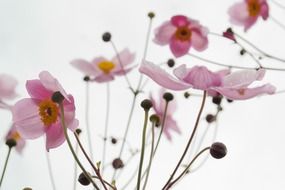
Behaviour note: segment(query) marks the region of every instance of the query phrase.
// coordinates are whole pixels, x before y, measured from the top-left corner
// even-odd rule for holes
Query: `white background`
[[[136,64],[140,63],[143,53],[145,39],[148,23],[147,13],[153,10],[156,14],[153,24],[154,28],[175,14],[183,14],[198,20],[213,32],[221,32],[230,26],[227,10],[235,1],[225,0],[213,1],[205,0],[155,1],[77,0],[53,0],[49,1],[39,0],[0,0],[0,72],[10,74],[15,77],[19,82],[17,89],[19,95],[18,99],[28,96],[25,89],[25,80],[30,79],[35,79],[40,71],[47,70],[53,74],[62,84],[66,91],[74,95],[77,109],[77,117],[80,121],[80,127],[85,130],[84,109],[85,86],[82,80],[82,74],[70,66],[69,62],[75,58],[83,58],[89,60],[97,56],[102,55],[111,58],[114,54],[111,45],[102,42],[101,37],[103,32],[110,31],[118,49],[128,48],[136,53]],[[217,140],[225,143],[228,148],[228,155],[222,160],[209,159],[207,163],[198,171],[185,177],[174,189],[186,189],[199,190],[210,189],[228,190],[253,189],[266,190],[270,189],[281,190],[285,188],[284,174],[285,168],[284,108],[285,102],[284,93],[271,96],[266,96],[246,101],[239,101],[229,104],[224,100],[223,105],[224,109],[219,118],[219,127]],[[161,189],[181,154],[192,129],[201,99],[196,97],[185,100],[181,91],[175,95],[178,100],[178,111],[173,114],[177,120],[182,131],[181,135],[173,134],[173,142],[168,142],[164,136],[154,164],[147,189],[152,190]],[[36,190],[52,190],[47,170],[44,137],[28,142],[22,155],[12,152],[3,184],[2,190],[18,190],[28,186]],[[270,19],[265,22],[259,20],[257,24],[245,34],[240,27],[232,26],[235,30],[264,50],[278,56],[284,57],[285,32]],[[110,136],[122,137],[131,105],[132,96],[122,78],[117,78],[111,85]],[[91,87],[91,119],[94,148],[94,155],[97,162],[101,159],[103,130],[106,105],[106,85],[93,83]],[[248,66],[256,66],[254,62],[248,57],[240,57],[238,48],[229,41],[215,36],[209,36],[209,48],[203,53],[193,52],[202,56],[229,64]],[[70,152],[65,144],[49,152],[54,173],[57,189],[73,189],[73,161]],[[143,113],[138,101],[132,121],[129,136],[129,142],[136,148],[140,147]],[[168,47],[160,47],[150,42],[147,59],[159,63],[164,62],[172,56]],[[283,72],[271,72],[267,73],[264,80],[277,86],[278,91],[285,89],[285,77]],[[6,111],[0,110],[0,135],[3,139],[11,123],[11,114]],[[135,161],[126,166],[126,170],[122,175],[122,179],[117,182],[119,188],[126,182],[139,161]],[[270,13],[281,21],[284,21],[285,12],[270,1]],[[208,101],[199,127],[200,133],[208,126],[204,120],[206,113],[215,112],[215,107]],[[120,144],[113,146],[108,141],[108,150],[107,163],[111,162],[118,154]],[[208,64],[186,56],[177,60],[178,65],[184,63],[190,66],[197,64]],[[0,149],[0,169],[2,170],[7,149],[2,139]],[[149,94],[149,89],[159,89],[156,84],[149,82],[144,94],[139,95],[139,99],[147,98]],[[133,85],[137,84],[139,71],[135,70],[129,76]],[[262,62],[264,65],[282,67],[284,63],[278,64],[265,58]],[[109,179],[113,170],[109,167],[106,171],[106,178]],[[209,145],[212,133],[208,134],[205,146]],[[77,189],[91,189],[91,187],[83,187],[79,185]],[[221,68],[208,65],[212,69],[217,70]],[[133,183],[126,189],[133,189]],[[83,131],[82,139],[87,139]],[[125,155],[123,159],[127,159],[129,155]],[[285,4],[283,0],[278,1]],[[153,38],[153,28],[151,38]],[[84,140],[87,149],[87,144]]]

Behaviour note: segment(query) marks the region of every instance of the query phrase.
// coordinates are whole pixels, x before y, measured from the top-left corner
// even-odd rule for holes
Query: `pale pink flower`
[[[83,73],[88,76],[92,78],[90,79],[93,80],[97,82],[106,82],[114,80],[115,75],[123,75],[127,73],[134,68],[129,66],[134,60],[135,56],[133,52],[132,54],[128,49],[125,49],[119,53],[118,56],[114,56],[111,60],[109,60],[103,57],[98,57],[94,59],[90,62],[87,61],[82,59],[77,59],[72,61],[71,64],[72,65],[76,68],[83,72]]]
[[[198,51],[202,51],[206,49],[208,45],[208,37],[207,39],[208,30],[204,26],[200,25],[198,21],[194,20],[182,15],[178,15],[172,17],[170,21],[165,21],[161,26],[156,29],[154,42],[160,45],[169,45],[171,50],[175,57],[180,57],[188,53],[191,46]]]
[[[190,88],[217,92],[229,99],[236,100],[242,100],[247,99],[263,94],[272,94],[276,91],[275,87],[270,84],[267,84],[252,88],[247,87],[257,80],[261,80],[264,77],[265,71],[264,69],[254,70],[246,70],[238,71],[228,74],[227,75],[228,71],[210,72],[206,67],[202,66],[195,66],[191,68],[186,68],[186,66],[182,65],[175,69],[174,72],[175,77],[174,77],[166,72],[158,66],[146,61],[141,64],[139,71],[148,76],[157,83],[163,87],[174,90],[184,90]]]
[[[173,117],[173,113],[175,112],[176,108],[176,100],[174,99],[171,101],[169,101],[168,106],[167,113],[165,117],[165,122],[163,132],[166,136],[167,139],[171,141],[172,140],[171,131],[173,131],[179,134],[181,134],[181,131],[178,126],[176,121]],[[160,98],[156,99],[151,94],[150,98],[152,102],[155,113],[159,118],[160,119],[160,123],[162,123],[163,117],[165,110],[166,102],[163,98],[163,94],[165,93],[165,89],[161,89],[159,92],[159,97]]]
[[[11,139],[15,140],[17,144],[16,145],[15,147],[18,152],[21,153],[22,153],[23,148],[24,148],[26,143],[25,141],[17,130],[15,126],[13,124],[12,126],[8,132],[5,138],[6,140]]]
[[[10,109],[10,104],[9,106],[6,102],[5,104],[5,100],[12,99],[16,97],[15,89],[17,85],[18,81],[17,83],[16,79],[9,75],[4,74],[0,74],[0,108],[9,109]]]
[[[230,7],[229,11],[228,12],[230,16],[230,19],[231,23],[238,25],[244,26],[244,30],[247,31],[257,20],[259,16],[262,17],[263,20],[267,20],[269,16],[269,7],[266,0],[243,0],[243,2],[241,2],[237,3]]]
[[[31,80],[26,81],[26,88],[31,98],[26,98],[19,101],[12,108],[13,120],[14,124],[19,132],[23,138],[28,139],[34,139],[39,137],[44,134],[46,134],[46,148],[48,152],[50,148],[55,148],[61,145],[65,140],[63,130],[61,124],[61,115],[58,104],[57,104],[51,100],[53,93],[59,91],[65,98],[63,102],[65,118],[66,127],[73,131],[78,127],[78,121],[75,117],[75,109],[73,96],[66,93],[58,81],[47,71],[44,71],[39,74],[39,79]]]

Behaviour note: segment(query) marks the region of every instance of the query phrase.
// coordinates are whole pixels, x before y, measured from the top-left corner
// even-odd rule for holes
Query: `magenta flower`
[[[91,80],[93,80],[97,82],[108,82],[114,80],[115,75],[123,75],[127,73],[134,68],[128,66],[133,62],[135,57],[134,53],[130,53],[129,49],[125,49],[119,53],[118,56],[114,56],[111,61],[103,57],[98,57],[94,59],[90,62],[87,61],[82,59],[77,59],[72,61],[71,64],[72,65],[81,71],[86,75],[91,77]]]
[[[8,99],[12,99],[16,97],[15,89],[17,85],[17,80],[12,77],[8,75],[4,74],[0,74],[0,108],[9,109],[12,107],[3,101],[3,100]]]
[[[208,37],[207,39],[208,30],[197,21],[181,15],[177,15],[172,17],[170,21],[164,22],[160,27],[156,29],[154,42],[160,45],[165,45],[169,44],[171,50],[175,57],[179,57],[187,54],[191,46],[198,51],[202,51],[206,49],[208,45]]]
[[[65,140],[63,130],[61,124],[61,116],[59,106],[51,100],[53,93],[59,91],[65,98],[63,102],[65,117],[66,127],[73,131],[74,131],[78,125],[78,121],[75,117],[75,109],[73,96],[66,93],[58,81],[47,71],[44,71],[39,74],[39,79],[31,80],[26,81],[26,88],[31,98],[26,98],[19,101],[12,108],[13,120],[14,124],[19,132],[23,138],[28,139],[34,139],[39,137],[44,134],[46,134],[46,148],[48,152],[50,148],[55,148],[61,145]]]
[[[15,147],[18,152],[21,153],[26,143],[25,141],[17,130],[15,126],[13,124],[12,126],[8,132],[5,138],[6,140],[11,139],[15,140],[17,144],[16,143],[16,147]]]
[[[230,21],[234,24],[244,26],[244,30],[247,31],[257,20],[260,15],[264,21],[265,20],[269,17],[269,7],[266,0],[243,0],[245,1],[234,4],[232,7],[231,6],[228,12],[230,16]]]
[[[184,90],[190,88],[198,89],[213,92],[217,92],[229,99],[236,100],[242,100],[247,99],[263,94],[272,94],[276,91],[275,87],[270,84],[266,84],[258,87],[252,88],[247,87],[257,80],[262,80],[266,71],[264,69],[254,70],[245,70],[234,72],[229,74],[225,71],[213,72],[209,71],[206,67],[202,66],[195,66],[192,68],[188,68],[184,65],[180,66],[174,70],[174,74],[176,78],[166,72],[158,66],[148,62],[143,62],[140,68],[140,72],[145,74],[157,83],[163,87],[174,90]]]
[[[175,131],[176,133],[181,134],[181,132],[178,126],[177,127],[177,122],[174,120],[173,115],[176,109],[176,103],[175,99],[168,103],[168,108],[167,113],[165,118],[165,122],[163,132],[166,135],[167,139],[171,141],[172,140],[171,131]],[[162,122],[165,109],[165,105],[166,103],[164,99],[162,98],[165,91],[164,89],[161,89],[159,94],[159,98],[157,101],[151,94],[150,98],[152,102],[155,113],[160,119],[160,122]]]

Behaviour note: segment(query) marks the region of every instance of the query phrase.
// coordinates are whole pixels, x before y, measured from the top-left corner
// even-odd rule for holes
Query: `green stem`
[[[143,130],[142,139],[141,152],[140,161],[138,174],[137,183],[137,190],[140,190],[141,177],[142,169],[144,158],[145,144],[146,136],[146,132],[147,126],[148,116],[149,110],[145,110],[145,116]]]
[[[173,178],[178,169],[184,158],[189,148],[195,134],[199,123],[200,119],[205,103],[207,92],[205,91],[204,90],[203,97],[200,109],[198,115],[196,119],[195,125],[193,129],[192,133],[189,139],[184,151],[182,155],[173,172],[168,180],[162,189],[164,189],[162,190],[169,189],[167,188],[169,184]]]
[[[100,190],[99,188],[90,176],[81,163],[76,154],[73,148],[67,132],[67,128],[65,123],[64,114],[64,108],[62,103],[59,103],[60,110],[61,114],[61,122],[65,137],[68,144],[70,150],[73,156],[79,167],[80,167],[84,174],[92,184],[93,185],[95,189]]]
[[[7,166],[10,155],[12,148],[13,147],[9,147],[7,155],[5,162],[3,171],[1,177],[0,184],[0,188],[1,186],[3,181]]]

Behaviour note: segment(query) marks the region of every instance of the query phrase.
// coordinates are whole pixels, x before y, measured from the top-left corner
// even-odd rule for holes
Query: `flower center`
[[[191,34],[192,36],[191,30],[186,26],[182,26],[184,27],[178,27],[175,34],[176,39],[177,39],[181,41],[189,41],[191,38]]]
[[[248,11],[250,16],[257,16],[259,14],[261,7],[258,1],[259,0],[249,0],[248,3]]]
[[[100,63],[99,62],[98,67],[106,74],[110,73],[110,72],[115,66],[115,64],[109,61],[104,61]]]
[[[240,94],[239,95],[243,96],[245,93],[245,89],[239,89],[236,91]]]
[[[11,134],[11,138],[15,140],[16,141],[18,141],[20,138],[21,140],[21,138],[20,134],[16,131]]]
[[[41,118],[41,119],[45,126],[49,126],[57,121],[58,113],[58,108],[56,104],[52,101],[47,99],[40,102],[39,107],[39,114]]]

